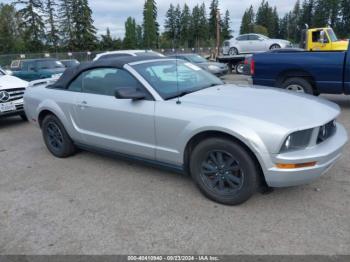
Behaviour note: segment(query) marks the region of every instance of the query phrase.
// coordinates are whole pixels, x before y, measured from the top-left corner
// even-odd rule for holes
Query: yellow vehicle
[[[326,27],[324,28],[319,28],[307,29],[303,30],[303,39],[302,44],[304,49],[308,51],[346,51],[348,48],[349,40],[339,40],[331,27]]]

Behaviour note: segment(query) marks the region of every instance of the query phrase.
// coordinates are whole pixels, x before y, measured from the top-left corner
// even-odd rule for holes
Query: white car
[[[23,99],[24,93],[28,85],[28,82],[7,74],[4,70],[0,69],[0,118],[5,117],[19,115],[23,120],[27,120],[23,107]]]
[[[282,48],[291,48],[292,46],[291,42],[286,40],[278,39],[271,39],[263,35],[257,34],[244,34],[230,40],[224,41],[223,46],[223,54],[226,55],[231,55],[231,56],[235,55],[251,53],[264,52],[275,49]]]
[[[106,59],[122,57],[133,56],[152,56],[165,57],[164,55],[157,52],[155,52],[151,50],[122,50],[118,51],[110,51],[95,55],[97,56],[92,60],[94,61],[102,59]]]

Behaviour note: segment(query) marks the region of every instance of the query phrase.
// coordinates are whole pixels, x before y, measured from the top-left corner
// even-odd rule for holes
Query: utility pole
[[[220,20],[221,22],[220,15],[220,11],[221,10],[217,9],[216,18],[216,47],[215,58],[217,58],[219,56],[220,52],[220,43],[221,29]]]

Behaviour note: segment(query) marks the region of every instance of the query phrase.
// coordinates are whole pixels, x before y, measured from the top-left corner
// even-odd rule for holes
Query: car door
[[[261,38],[259,36],[254,34],[250,34],[249,37],[249,48],[250,48],[249,52],[253,53],[266,51],[266,42]]]
[[[242,53],[248,53],[250,52],[250,48],[249,43],[248,35],[242,35],[236,38],[236,39],[238,43],[239,47],[239,52]]]
[[[122,69],[110,68],[98,68],[84,72],[80,77],[81,92],[77,95],[76,108],[76,128],[81,134],[85,143],[90,146],[101,148],[118,152],[151,159],[155,158],[155,146],[154,113],[155,103],[152,98],[138,81],[128,72]],[[141,89],[147,95],[145,100],[132,101],[131,99],[117,99],[114,94],[117,88]]]

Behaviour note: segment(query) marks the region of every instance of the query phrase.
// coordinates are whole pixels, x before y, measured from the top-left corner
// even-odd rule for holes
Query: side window
[[[115,92],[118,88],[123,88],[140,89],[144,90],[144,88],[130,73],[126,71],[121,69],[111,68],[100,68],[87,71],[82,74],[81,84],[82,88],[82,92],[101,95],[114,96]],[[77,82],[79,82],[79,79],[77,77]],[[79,84],[77,83],[77,87]]]
[[[259,40],[259,36],[257,35],[249,35],[249,40],[253,40],[254,41]]]
[[[248,40],[248,35],[243,35],[241,36],[240,36],[236,39],[239,41],[244,41]]]
[[[82,90],[82,81],[84,74],[85,73],[81,73],[76,79],[71,82],[68,88],[69,91],[77,92],[81,92]]]

